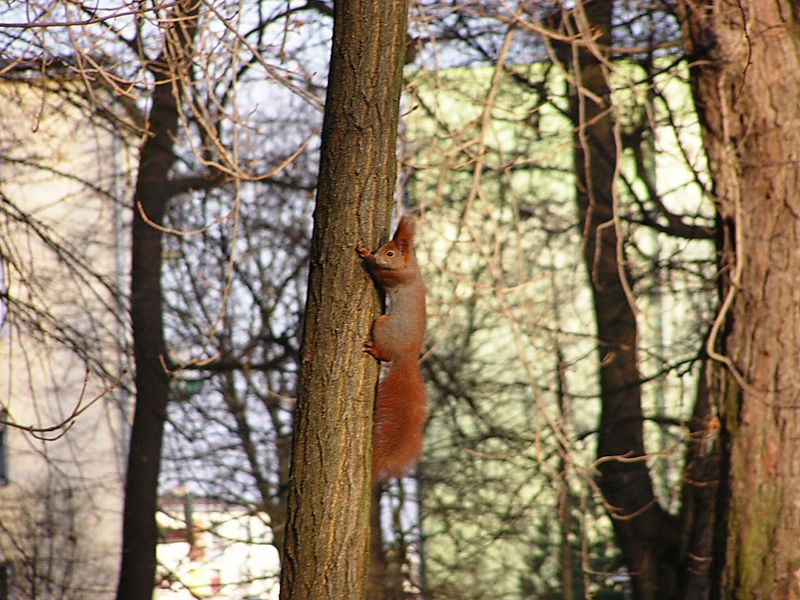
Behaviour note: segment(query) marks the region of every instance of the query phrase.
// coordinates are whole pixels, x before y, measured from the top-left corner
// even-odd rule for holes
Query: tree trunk
[[[719,413],[722,439],[729,453],[719,532],[715,553],[721,598],[800,598],[800,513],[796,506],[800,493],[800,470],[796,467],[800,430],[800,377],[798,367],[800,352],[800,99],[800,34],[797,5],[786,0],[743,0],[736,2],[715,0],[705,3],[681,2],[681,18],[693,85],[721,223],[722,305],[710,339],[711,404]]]
[[[155,579],[157,534],[155,518],[163,432],[169,389],[163,328],[161,274],[162,259],[161,232],[158,227],[162,223],[168,198],[167,194],[169,173],[175,159],[173,148],[178,127],[177,87],[190,63],[199,1],[183,0],[175,5],[175,20],[164,35],[166,46],[161,56],[149,66],[155,80],[147,137],[140,152],[138,176],[133,201],[131,289],[131,318],[134,349],[136,400],[131,433],[126,476],[121,566],[117,594],[117,600],[146,600],[152,597]]]
[[[716,521],[721,459],[719,442],[716,435],[716,419],[709,402],[706,368],[700,370],[694,410],[689,425],[689,439],[686,451],[681,500],[680,525],[681,549],[679,556],[681,560],[676,597],[685,600],[705,600],[709,598],[714,587],[712,573],[713,537]]]
[[[281,583],[282,600],[362,598],[367,597],[370,518],[370,466],[373,402],[378,370],[375,361],[363,352],[362,344],[367,337],[378,305],[376,292],[353,247],[360,242],[376,248],[379,234],[386,234],[396,173],[395,150],[407,15],[407,1],[375,2],[364,0],[335,2],[334,33],[322,139],[320,169],[312,239],[308,293],[288,499],[286,543]]]
[[[382,514],[381,501],[383,490],[381,485],[373,482],[372,491],[372,501],[370,518],[371,522],[370,557],[368,599],[373,600],[386,600],[387,575],[388,567],[386,554],[383,547],[383,536],[381,518]]]
[[[615,179],[617,148],[614,135],[614,116],[607,73],[601,60],[584,46],[578,46],[577,62],[572,64],[575,81],[570,94],[570,106],[575,125],[575,145],[574,160],[577,183],[576,195],[580,228],[583,233],[583,254],[592,292],[598,339],[598,354],[601,413],[598,431],[598,484],[604,497],[617,541],[633,581],[636,598],[640,600],[671,597],[674,588],[678,549],[677,525],[674,518],[661,508],[656,498],[646,460],[637,349],[638,335],[636,317],[625,289],[626,268],[619,251],[613,187]],[[596,48],[610,47],[613,0],[586,2],[576,13],[575,28],[588,40],[598,35]]]

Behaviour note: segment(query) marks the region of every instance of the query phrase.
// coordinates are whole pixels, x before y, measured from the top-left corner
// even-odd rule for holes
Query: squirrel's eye
[[[394,251],[387,251],[386,255],[391,258],[392,257],[394,256]]]

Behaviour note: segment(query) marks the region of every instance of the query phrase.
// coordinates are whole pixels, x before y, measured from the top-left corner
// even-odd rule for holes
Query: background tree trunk
[[[721,459],[719,442],[716,436],[717,420],[709,402],[706,369],[701,369],[692,417],[689,423],[689,440],[686,450],[681,493],[680,530],[681,544],[679,557],[680,569],[677,575],[677,589],[675,597],[687,600],[704,600],[709,598],[714,585],[711,569],[713,550],[713,538],[716,521]]]
[[[797,26],[797,6],[787,1],[743,0],[739,2],[713,1],[699,4],[682,2],[681,16],[696,102],[700,118],[721,221],[722,306],[711,337],[711,402],[718,412],[729,459],[715,559],[721,579],[721,598],[798,598],[800,551],[800,513],[796,506],[800,493],[800,472],[796,467],[800,429],[798,357],[800,353],[800,146],[800,31]]]
[[[281,582],[281,599],[334,599],[367,597],[370,518],[371,425],[377,365],[362,349],[378,305],[376,292],[353,248],[359,241],[374,249],[381,234],[386,234],[396,176],[395,149],[408,3],[354,0],[335,3],[334,33],[323,130],[320,167],[310,262],[309,283],[289,490],[285,553]]]
[[[169,384],[166,370],[167,358],[163,327],[163,300],[161,284],[162,252],[162,231],[157,227],[162,224],[168,199],[169,175],[175,160],[173,149],[178,128],[178,108],[179,88],[191,63],[199,3],[193,0],[176,3],[174,24],[166,30],[164,51],[149,67],[155,80],[146,139],[140,153],[138,176],[133,199],[131,290],[131,321],[134,349],[136,400],[128,454],[123,515],[123,543],[117,600],[145,600],[152,597],[155,575],[158,534],[155,518],[163,432],[168,400]]]
[[[369,582],[368,595],[369,600],[386,600],[387,574],[388,567],[386,554],[383,547],[383,533],[381,527],[381,500],[383,493],[383,487],[373,482],[372,491],[372,502],[370,514],[371,525]]]
[[[638,359],[638,326],[631,300],[625,290],[627,269],[619,251],[618,218],[614,205],[617,148],[609,75],[600,57],[591,51],[591,39],[597,35],[595,50],[611,47],[611,30],[614,1],[587,2],[576,14],[574,26],[587,43],[563,49],[565,59],[573,63],[574,84],[570,93],[570,109],[575,126],[575,149],[574,158],[579,226],[583,234],[583,254],[592,294],[598,339],[598,356],[601,409],[597,446],[598,480],[624,561],[632,577],[636,596],[639,600],[671,597],[674,588],[678,553],[677,527],[674,518],[661,507],[655,495],[646,457]]]

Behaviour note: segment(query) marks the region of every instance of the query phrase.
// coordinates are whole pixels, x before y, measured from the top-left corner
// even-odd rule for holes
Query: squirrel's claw
[[[377,349],[372,341],[369,339],[363,342],[363,351],[371,355],[376,358],[378,358],[378,353]]]

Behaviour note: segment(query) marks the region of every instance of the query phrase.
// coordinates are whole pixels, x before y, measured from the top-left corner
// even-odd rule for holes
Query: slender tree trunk
[[[641,600],[672,597],[678,556],[677,522],[658,503],[645,457],[638,352],[638,333],[636,317],[625,289],[626,266],[620,255],[613,193],[617,150],[614,133],[614,116],[607,73],[601,60],[583,46],[577,46],[577,57],[571,56],[575,81],[570,97],[570,105],[576,128],[574,157],[577,183],[576,193],[579,222],[583,235],[583,254],[592,292],[598,339],[598,354],[601,413],[598,434],[598,484],[603,494],[613,526],[616,539],[633,580],[636,597]],[[575,27],[588,39],[599,35],[596,48],[610,47],[613,0],[586,2],[576,13]]]
[[[253,478],[253,482],[260,499],[260,509],[269,515],[272,532],[272,543],[279,551],[283,548],[285,513],[285,502],[275,498],[275,486],[264,474],[257,446],[254,440],[255,434],[248,418],[247,410],[241,400],[235,384],[234,375],[231,370],[222,375],[224,385],[222,393],[227,409],[235,424],[235,432],[246,461],[248,469]]]
[[[189,65],[199,3],[194,0],[181,0],[175,6],[175,19],[165,32],[165,49],[160,58],[149,65],[155,81],[149,118],[148,134],[140,153],[138,176],[133,199],[131,290],[131,317],[134,348],[136,402],[130,439],[123,518],[123,543],[117,600],[146,600],[152,597],[155,579],[157,534],[155,519],[163,430],[165,420],[169,385],[166,370],[166,350],[163,331],[161,274],[162,259],[161,232],[157,226],[162,223],[168,198],[169,173],[174,161],[173,147],[178,126],[177,87]]]
[[[309,282],[289,489],[286,540],[281,586],[281,599],[337,600],[367,597],[370,527],[370,464],[373,402],[378,369],[376,363],[362,349],[378,305],[375,290],[353,248],[360,242],[375,248],[379,235],[386,234],[396,174],[395,147],[408,5],[406,1],[343,0],[335,3],[333,44],[323,129],[320,168],[310,259]]]
[[[381,517],[382,517],[381,502],[383,491],[381,486],[373,482],[372,490],[371,523],[370,556],[369,581],[368,596],[369,600],[386,600],[386,588],[388,567],[386,554],[383,548],[383,539]]]
[[[719,415],[724,450],[729,453],[715,553],[720,598],[800,598],[800,511],[796,508],[800,493],[800,470],[797,466],[800,435],[800,368],[800,179],[800,34],[797,4],[786,0],[714,0],[700,3],[684,1],[680,5],[685,44],[690,63],[693,88],[713,180],[721,226],[722,304],[710,341],[711,404]]]
[[[681,493],[681,507],[680,520],[681,550],[679,555],[681,559],[676,597],[687,600],[705,600],[711,597],[714,577],[712,571],[713,541],[718,505],[721,454],[717,431],[717,421],[709,403],[707,370],[703,367],[699,375],[695,404],[692,417],[689,423],[689,442],[686,450],[683,483]]]

